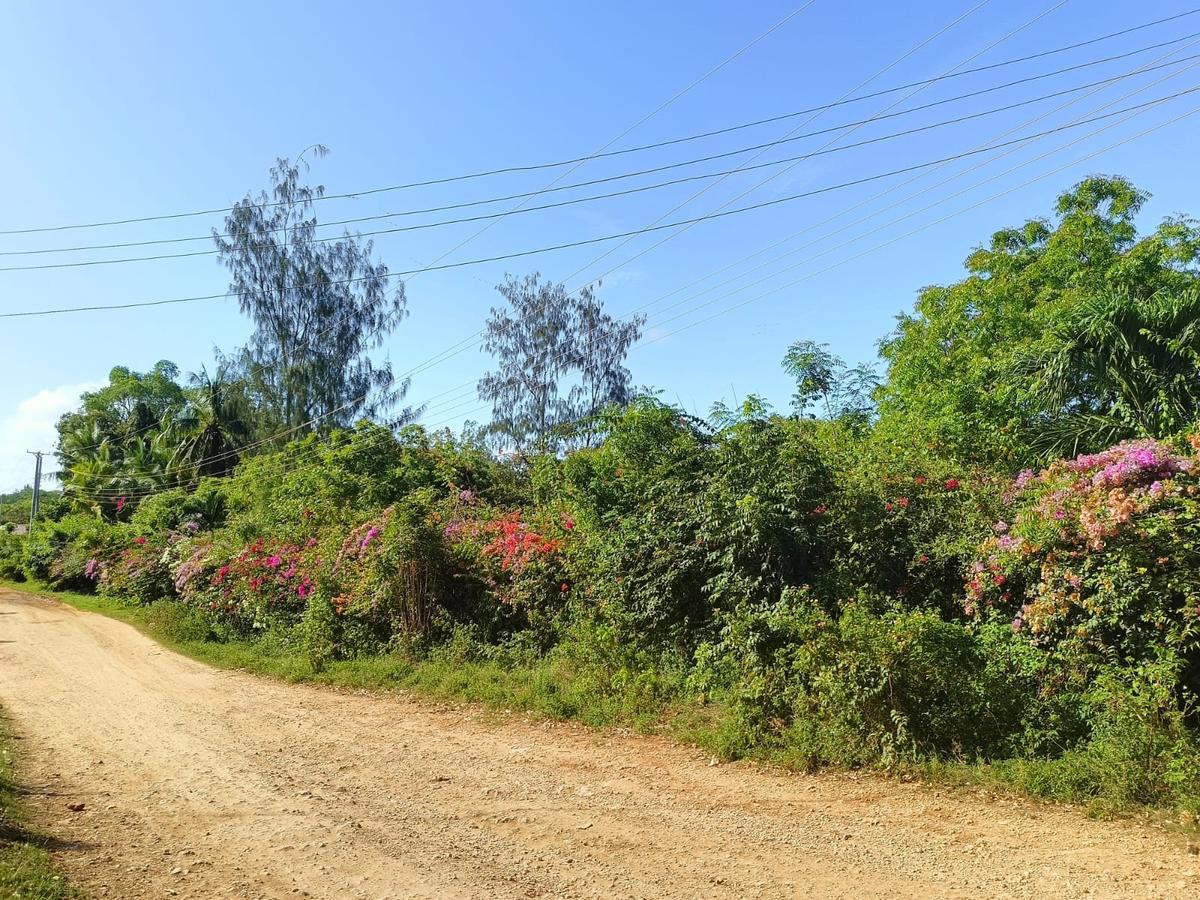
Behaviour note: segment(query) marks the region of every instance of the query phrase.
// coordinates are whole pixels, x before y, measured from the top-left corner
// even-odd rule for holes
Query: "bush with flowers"
[[[1185,658],[1184,685],[1194,691],[1200,688],[1197,653],[1200,618],[1200,502],[1194,456],[1153,440],[1124,442],[1101,452],[1058,461],[1038,472],[1026,469],[1015,478],[1006,494],[1007,506],[967,573],[966,613],[979,618],[1002,618],[1038,645],[1122,666],[1155,660],[1165,651]]]
[[[438,519],[442,524],[440,532],[452,569],[462,617],[495,636],[519,628],[530,628],[543,644],[552,638],[576,596],[577,584],[569,557],[584,539],[572,514],[554,506],[527,508],[504,508],[485,503],[471,490],[462,490],[443,504]]]
[[[330,594],[330,605],[337,616],[366,625],[375,634],[379,644],[386,645],[395,638],[418,639],[427,637],[447,605],[450,589],[444,544],[431,510],[432,498],[428,491],[417,491],[403,502],[386,507],[382,512],[348,532],[342,540],[323,583]]]
[[[139,535],[131,538],[126,546],[91,567],[99,593],[141,603],[149,603],[174,596],[174,586],[167,549],[168,544],[179,539],[177,534],[150,536]]]
[[[217,553],[206,541],[191,545],[190,551],[173,572],[175,590],[179,595],[240,633],[259,633],[275,628],[291,628],[300,620],[309,597],[316,589],[316,577],[321,564],[316,543],[296,544],[276,539],[258,538],[229,555]]]
[[[831,562],[820,588],[823,595],[838,598],[864,590],[886,595],[906,607],[935,609],[951,619],[961,613],[962,570],[975,554],[997,507],[1003,484],[994,474],[978,466],[966,467],[927,448],[877,435],[869,438],[856,435],[834,422],[817,430],[822,453],[834,475],[837,487],[821,519],[821,540],[830,547]]]

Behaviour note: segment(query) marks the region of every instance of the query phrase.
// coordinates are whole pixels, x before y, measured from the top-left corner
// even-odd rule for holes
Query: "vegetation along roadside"
[[[881,346],[884,371],[844,363],[814,341],[793,341],[782,362],[796,384],[791,410],[777,411],[756,395],[700,418],[632,386],[623,359],[639,330],[617,328],[592,291],[574,301],[536,276],[505,282],[483,346],[499,364],[480,384],[494,421],[451,434],[388,418],[313,417],[350,388],[309,367],[275,383],[258,382],[274,338],[264,329],[250,355],[184,387],[168,362],[145,374],[120,368],[60,423],[63,493],[48,497],[30,534],[0,534],[0,577],[71,592],[70,602],[125,619],[196,658],[288,678],[372,688],[396,686],[603,725],[669,729],[725,758],[754,757],[812,770],[830,765],[983,780],[1108,813],[1151,807],[1193,825],[1200,810],[1200,355],[1200,231],[1190,219],[1171,219],[1140,237],[1133,222],[1146,196],[1122,178],[1094,177],[1062,194],[1053,214],[998,233],[971,254],[961,282],[925,288]]]

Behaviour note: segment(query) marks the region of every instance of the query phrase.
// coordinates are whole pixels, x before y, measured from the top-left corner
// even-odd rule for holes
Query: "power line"
[[[948,77],[1065,5],[1070,0],[1059,0],[1045,9],[940,74],[939,79]],[[723,203],[714,210],[713,214],[721,214],[734,204],[800,165],[797,161]],[[628,263],[641,257],[693,228],[695,223],[688,223],[678,231],[666,234],[662,239],[641,251],[629,260],[607,271],[605,275]],[[568,278],[573,278],[635,239],[634,235],[605,250],[592,260],[572,273]],[[651,224],[658,224],[722,182],[722,178],[705,187],[661,216]],[[928,84],[915,88],[880,111],[877,115],[887,112],[928,88]],[[839,137],[830,140],[819,149],[823,150],[854,133],[854,128]]]
[[[431,268],[389,273],[389,277],[434,270],[449,269],[500,261],[582,246],[679,227],[758,210],[939,165],[982,153],[985,149],[972,149],[956,154],[758,203],[624,232],[489,257],[442,264]],[[223,293],[126,304],[90,306],[0,313],[0,318],[13,318],[165,305],[231,297],[231,293]],[[1130,111],[1144,108],[1196,92],[1200,86],[1195,86],[1178,92],[1085,120],[1059,126],[992,146],[988,150],[1030,141],[1044,136],[1117,116]],[[365,276],[355,278],[331,281],[330,284],[357,282]]]
[[[455,210],[532,197],[542,194],[566,191],[633,178],[717,160],[798,141],[858,126],[908,115],[918,112],[1122,59],[1199,37],[1200,32],[1194,32],[1180,38],[1014,80],[904,109],[719,153],[544,189],[434,206],[317,223],[317,227],[324,228]],[[213,240],[212,232],[204,235],[63,247],[0,251],[0,257],[40,255],[186,243]],[[979,114],[985,115],[1109,83],[1184,62],[1188,58],[1152,66],[1145,66],[1099,80]],[[448,223],[427,223],[418,227],[433,227],[467,220],[453,220]],[[578,202],[620,195],[604,194],[596,198],[581,198]],[[650,188],[679,183],[673,180]],[[277,233],[285,229],[268,229],[266,233]],[[717,177],[721,172],[696,177]],[[789,114],[768,121],[793,117]],[[731,130],[749,126],[734,126]],[[227,231],[222,237],[229,238]],[[147,257],[153,259],[170,257]]]
[[[1143,23],[1086,40],[986,65],[963,70],[935,78],[914,81],[851,98],[846,98],[826,104],[684,137],[615,150],[606,149],[586,156],[546,163],[512,166],[336,194],[325,194],[313,200],[354,199],[386,192],[392,192],[507,174],[558,168],[603,158],[650,150],[719,135],[863,101],[952,78],[958,78],[1060,54],[1194,15],[1200,12],[1198,7],[1174,15]],[[231,205],[191,211],[60,225],[6,229],[0,230],[0,235],[30,234],[125,225],[229,213],[232,209]],[[1178,42],[1171,41],[1145,48],[1150,49]]]
[[[829,154],[844,152],[994,115],[1086,90],[1101,85],[1106,85],[1153,70],[1177,65],[1200,58],[1200,53],[1192,56],[1046,94],[1025,100],[839,146],[822,148],[812,152],[756,164],[747,164],[728,170],[702,173],[625,189],[513,210],[363,232],[360,237],[399,233],[500,218],[521,213],[531,213],[631,195],[706,179],[710,179],[793,163]],[[23,266],[0,266],[0,271],[25,271],[80,267],[183,258],[218,254],[218,249],[169,254]],[[649,171],[672,169],[761,149],[768,149],[811,136],[868,124],[879,120],[869,119],[821,130],[694,160],[665,165]],[[344,241],[344,236],[314,237],[314,242]],[[905,114],[901,112],[886,117]]]
[[[840,99],[844,99],[869,84],[876,78],[888,71],[900,62],[906,59],[930,42],[954,27],[990,2],[990,0],[981,0],[976,5],[954,19],[950,23],[934,33],[919,44],[911,48],[894,61],[877,72],[855,88],[843,95]],[[427,271],[451,254],[484,232],[489,225],[469,237],[438,257],[431,263],[421,271]],[[317,338],[331,331],[337,324],[336,322],[323,332],[318,333]],[[1067,0],[1061,0],[1053,9],[1064,4]],[[561,180],[561,176],[551,182],[550,186]],[[518,211],[524,204],[513,209]],[[378,332],[378,328],[373,331],[372,335]],[[813,121],[811,117],[805,121]],[[1036,21],[1040,16],[1031,21]]]
[[[1197,109],[1164,123],[1152,127],[1136,135],[1131,136],[1099,150],[1091,153],[1071,162],[1066,165],[1053,170],[1014,188],[1009,189],[977,203],[957,213],[952,214],[930,224],[936,224],[961,213],[977,207],[982,204],[1019,188],[1043,179],[1064,169],[1077,164],[1082,161],[1088,159],[1126,143],[1181,120],[1200,111],[1200,109]],[[920,213],[941,204],[954,197],[959,196],[969,190],[995,180],[1016,170],[1069,147],[1084,140],[1111,128],[1120,123],[1113,123],[1090,134],[1079,138],[1063,146],[1047,152],[1036,158],[1017,165],[1003,172],[985,179],[969,187],[929,205],[922,209],[898,218],[872,229],[867,234],[876,232]],[[762,297],[778,291],[799,282],[792,282],[792,283],[771,290],[748,301],[745,301],[707,318],[690,324],[668,334],[644,343],[653,343],[671,335],[695,326],[725,313]],[[727,294],[701,305],[698,309],[739,293],[749,288],[762,283],[788,271],[796,266],[793,266],[777,272],[735,290]],[[107,499],[112,500],[119,496],[129,499],[135,499],[140,496],[147,496],[172,488],[161,488],[163,489],[150,491],[143,494],[139,492],[122,491],[118,489],[107,489],[112,492],[107,495]],[[262,446],[278,438],[281,435],[275,435],[270,438],[264,440],[237,451],[237,455],[241,455],[257,446]],[[1122,111],[1122,113],[1132,110],[1126,121],[1142,113],[1146,107],[1144,104],[1137,107],[1130,107]],[[882,247],[916,233],[930,226],[923,226],[923,227],[894,239],[890,240],[878,246]],[[96,489],[89,495],[91,499],[96,500],[104,499],[104,489]],[[825,251],[820,256],[839,248],[858,241],[863,235]],[[675,321],[685,315],[689,315],[691,312],[685,312],[668,319],[659,321],[657,324],[661,325],[671,321]],[[819,272],[810,274],[799,280],[800,281],[804,280],[809,277],[816,277],[814,276],[849,260],[845,260]],[[313,420],[285,433],[292,433],[314,423],[317,420]],[[1156,105],[1160,105],[1169,101],[1170,98],[1164,98],[1153,102]],[[283,460],[284,463],[290,464],[295,462],[295,458],[291,457]],[[442,396],[451,393],[456,389],[452,389],[439,395],[434,395],[434,397]],[[170,474],[170,470],[165,470],[161,473],[152,473],[150,474],[161,475]],[[455,406],[451,406],[450,410],[465,405],[460,402]],[[865,254],[861,253],[849,259],[853,259]],[[209,462],[215,461],[218,458],[214,456],[213,460],[205,460]],[[235,454],[224,454],[228,457],[232,457]],[[180,469],[175,471],[183,472],[187,470]],[[443,407],[447,404],[438,404]],[[313,448],[318,451],[321,448]],[[79,491],[75,493],[79,496]],[[476,407],[479,409],[483,407]]]
[[[591,154],[570,160],[460,175],[333,195],[323,195],[313,200],[354,198],[386,192],[447,183],[501,173],[561,167],[574,164],[576,168],[586,162],[606,154],[609,148],[734,61],[811,6],[816,0],[808,0],[729,56],[708,70]],[[232,206],[178,213],[165,214],[79,224],[0,230],[0,235],[35,233],[99,227],[175,219],[231,212]],[[289,201],[281,201],[267,206],[284,205]],[[1146,23],[1145,28],[1160,23]]]

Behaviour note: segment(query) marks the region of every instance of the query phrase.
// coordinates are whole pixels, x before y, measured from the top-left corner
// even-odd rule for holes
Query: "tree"
[[[396,382],[389,363],[377,365],[369,355],[407,314],[404,282],[389,288],[387,265],[372,260],[373,244],[347,233],[335,240],[318,235],[313,201],[323,196],[324,188],[301,185],[299,165],[281,157],[271,171],[271,190],[238,202],[227,217],[224,232],[213,232],[220,260],[231,272],[231,289],[243,312],[253,317],[255,329],[239,360],[264,402],[277,408],[283,426],[302,434],[319,421],[324,428],[348,424],[360,415],[371,416],[387,413],[396,423],[411,417],[411,411],[393,409],[407,391],[408,381]],[[328,151],[318,144],[310,150],[323,157]]]
[[[493,404],[493,419],[489,431],[518,450],[551,448],[554,433],[568,424],[590,419],[606,406],[627,404],[632,396],[630,373],[623,363],[631,346],[641,335],[644,315],[622,323],[606,313],[590,285],[571,295],[561,283],[544,283],[536,272],[519,280],[510,275],[497,288],[508,304],[503,308],[493,307],[485,328],[483,350],[497,358],[499,370],[485,374],[478,386],[480,398]],[[579,437],[584,443],[590,442],[593,432],[584,425]]]
[[[843,359],[830,352],[825,345],[808,340],[796,341],[788,347],[783,360],[783,368],[797,381],[792,403],[795,414],[814,416],[811,409],[819,404],[826,419],[866,424],[874,415],[875,407],[873,398],[881,383],[873,366],[864,363],[850,368]]]
[[[1139,303],[1155,296],[1180,297],[1199,282],[1200,230],[1191,219],[1170,218],[1140,240],[1133,221],[1148,196],[1123,178],[1097,176],[1086,179],[1058,198],[1055,223],[1040,218],[996,232],[987,246],[976,249],[966,260],[967,277],[953,285],[924,288],[911,315],[902,315],[894,334],[882,343],[881,352],[888,365],[886,385],[881,389],[880,426],[887,434],[938,447],[959,460],[1016,468],[1037,463],[1047,451],[1035,437],[1048,421],[1072,410],[1093,408],[1104,400],[1087,396],[1093,385],[1085,379],[1058,380],[1057,413],[1046,407],[1045,384],[1028,364],[1032,356],[1048,361],[1047,335],[1064,335],[1087,304],[1114,293]],[[1104,350],[1097,350],[1088,364],[1106,367]]]
[[[172,468],[190,468],[196,477],[223,477],[232,473],[239,459],[239,450],[246,445],[252,432],[253,411],[241,383],[231,377],[231,364],[223,359],[219,359],[215,375],[210,376],[205,368],[190,376],[191,388],[187,404],[170,425],[175,448],[171,460]]]
[[[162,433],[175,414],[182,410],[188,398],[178,381],[178,367],[168,361],[160,361],[148,373],[138,373],[122,366],[111,369],[108,385],[81,395],[80,408],[61,417],[57,425],[59,436],[57,454],[61,467],[58,477],[63,484],[64,495],[77,506],[111,517],[127,505],[121,499],[175,481],[175,474],[169,470],[170,451]]]
[[[1097,451],[1127,438],[1170,435],[1190,426],[1200,413],[1200,291],[1193,289],[1177,294],[1161,292],[1142,298],[1131,296],[1127,289],[1107,290],[1074,306],[1050,326],[1043,339],[1016,358],[1016,373],[1030,380],[1029,394],[1034,420],[1030,444],[1047,456]]]

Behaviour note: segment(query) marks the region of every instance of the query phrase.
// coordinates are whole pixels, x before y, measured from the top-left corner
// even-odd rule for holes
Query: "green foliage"
[[[940,444],[954,458],[994,464],[1033,462],[1043,450],[1074,446],[1061,438],[1070,433],[1084,440],[1156,433],[1150,430],[1197,412],[1184,372],[1196,372],[1189,316],[1175,313],[1188,308],[1196,286],[1200,231],[1190,219],[1170,219],[1139,240],[1133,222],[1147,196],[1122,178],[1093,177],[1059,197],[1055,224],[1038,219],[998,232],[967,259],[968,278],[953,285],[928,287],[920,294],[914,314],[903,315],[894,334],[881,347],[889,368],[881,396],[881,427],[886,431]],[[1088,427],[1092,415],[1105,415],[1116,431]],[[1056,424],[1054,441],[1045,442],[1047,420]],[[1077,331],[1085,319],[1091,324],[1086,335]],[[1101,448],[1080,443],[1079,450]]]
[[[889,380],[879,388],[869,367],[849,369],[822,345],[800,340],[789,347],[784,366],[797,381],[794,415],[779,415],[753,394],[736,409],[717,404],[707,422],[648,396],[625,398],[624,335],[603,359],[563,361],[593,380],[574,393],[544,354],[574,351],[579,321],[608,326],[597,304],[541,316],[529,305],[558,294],[535,280],[507,286],[517,314],[496,319],[498,429],[527,452],[496,459],[480,439],[362,422],[242,457],[232,472],[205,466],[238,447],[231,416],[218,416],[210,384],[208,424],[197,431],[204,394],[185,390],[170,433],[193,473],[136,507],[40,523],[28,540],[0,534],[0,577],[28,576],[102,595],[87,599],[204,658],[294,678],[361,686],[402,686],[592,722],[650,725],[671,717],[678,731],[727,756],[754,755],[807,767],[830,765],[986,773],[1047,797],[1094,802],[1100,810],[1148,803],[1194,810],[1200,802],[1200,474],[1180,435],[1197,415],[1196,258],[1200,234],[1189,221],[1169,221],[1139,240],[1132,221],[1145,197],[1122,179],[1090,178],[1060,198],[1055,224],[1035,220],[1001,233],[970,257],[964,282],[927,289],[883,349]],[[126,461],[155,450],[128,436],[87,463],[111,468],[119,488]],[[134,422],[146,376],[124,373],[105,402],[129,395]],[[1019,473],[1019,462],[1077,447],[1096,451]],[[587,417],[560,430],[563,409],[578,401]],[[599,385],[619,389],[615,405],[594,402]],[[528,367],[536,384],[530,397],[514,398]],[[1158,437],[1106,447],[1110,437]],[[295,379],[297,409],[312,407]]]
[[[119,553],[127,539],[125,530],[84,514],[75,514],[54,522],[38,523],[25,542],[25,571],[28,576],[57,589],[92,592],[101,571],[101,561]]]
[[[25,553],[24,538],[8,531],[0,530],[0,580],[8,580],[18,582],[26,581],[25,568]]]
[[[727,655],[735,671],[733,695],[742,719],[744,749],[767,743],[776,745],[788,757],[810,768],[825,764],[854,765],[889,764],[926,757],[971,759],[1001,755],[1011,750],[1027,708],[1035,704],[1032,685],[1020,683],[991,665],[982,640],[958,623],[947,622],[935,613],[884,607],[873,613],[873,602],[851,602],[831,616],[802,591],[791,591],[772,609],[729,617],[718,646],[701,654],[702,659],[722,659]]]
[[[796,380],[796,390],[791,401],[796,415],[815,415],[810,411],[817,408],[828,419],[837,419],[864,425],[874,414],[874,395],[881,384],[872,366],[862,364],[851,368],[840,358],[829,351],[826,345],[806,340],[795,342],[789,346],[783,360],[783,369]]]

